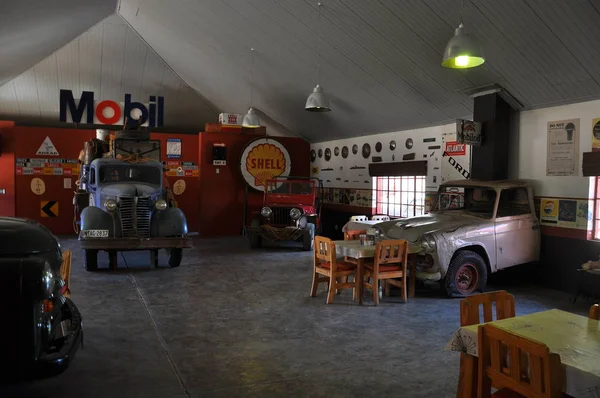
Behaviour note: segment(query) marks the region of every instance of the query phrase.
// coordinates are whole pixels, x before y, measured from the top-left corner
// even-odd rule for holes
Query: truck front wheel
[[[180,248],[174,248],[170,250],[169,261],[169,266],[172,268],[178,267],[181,264],[182,260],[182,249]]]
[[[98,268],[98,251],[96,250],[85,250],[85,261],[84,266],[87,271],[96,271]]]
[[[449,297],[465,297],[477,291],[483,291],[487,282],[487,267],[485,262],[481,256],[473,251],[465,250],[460,250],[454,257],[449,265],[445,280],[445,288]]]

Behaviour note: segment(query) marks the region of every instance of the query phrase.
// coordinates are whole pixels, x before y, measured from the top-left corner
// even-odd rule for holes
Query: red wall
[[[15,122],[10,122],[0,121],[0,189],[5,189],[6,193],[3,195],[0,194],[0,216],[9,217],[15,217],[15,211],[15,142],[11,132]]]
[[[76,187],[75,182],[79,176],[29,175],[16,176],[16,216],[35,220],[46,226],[55,234],[73,234],[73,195]],[[94,130],[15,126],[12,130],[12,134],[15,144],[14,149],[16,158],[46,158],[77,159],[85,141],[95,136]],[[37,151],[46,137],[50,137],[60,156],[36,156]],[[41,216],[41,201],[58,201],[58,217],[50,218]],[[45,184],[45,192],[41,195],[34,194],[31,189],[31,180],[36,177],[42,179]],[[71,179],[71,189],[64,188],[64,181],[67,177]]]
[[[255,135],[248,135],[221,133],[201,133],[199,142],[200,148],[200,197],[199,201],[200,221],[200,227],[199,231],[201,237],[214,236],[239,235],[244,224],[243,219],[245,188],[246,184],[241,174],[240,167],[240,160],[242,152],[249,142],[259,137]],[[298,176],[310,176],[310,166],[309,157],[310,145],[302,139],[277,137],[276,139],[282,143],[289,152],[292,164],[291,175]],[[224,142],[227,147],[227,166],[212,166],[212,150],[214,142]],[[248,188],[248,215],[262,207],[263,193]]]
[[[170,161],[183,162],[193,162],[198,164],[199,139],[198,135],[186,135],[170,133],[152,133],[151,138],[161,140],[161,159],[166,162]],[[167,179],[171,187],[177,180],[182,179],[186,182],[186,188],[182,195],[175,195],[178,205],[184,213],[188,222],[188,230],[191,232],[198,232],[199,228],[199,216],[198,197],[200,184],[199,177],[168,176]],[[181,139],[182,149],[181,159],[167,159],[166,154],[167,138],[174,138]]]

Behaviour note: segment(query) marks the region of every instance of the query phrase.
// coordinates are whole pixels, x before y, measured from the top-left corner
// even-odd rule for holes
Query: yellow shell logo
[[[246,170],[254,177],[256,186],[266,186],[267,181],[283,174],[286,168],[286,160],[284,155],[280,149],[276,146],[271,144],[261,144],[254,147],[248,154],[246,161]]]

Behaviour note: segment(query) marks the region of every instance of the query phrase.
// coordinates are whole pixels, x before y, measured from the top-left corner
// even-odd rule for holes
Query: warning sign
[[[39,148],[36,153],[36,155],[58,156],[59,156],[59,153],[54,145],[50,139],[48,135]]]
[[[58,201],[41,201],[41,217],[46,218],[51,218],[58,217],[59,213],[59,208]]]

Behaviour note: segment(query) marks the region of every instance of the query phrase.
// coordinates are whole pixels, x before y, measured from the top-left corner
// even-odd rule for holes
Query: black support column
[[[472,146],[471,173],[471,178],[481,180],[502,180],[508,178],[509,162],[509,141],[511,133],[511,118],[513,110],[497,93],[492,93],[474,98],[474,113],[473,117],[474,121],[482,123],[482,146]]]

